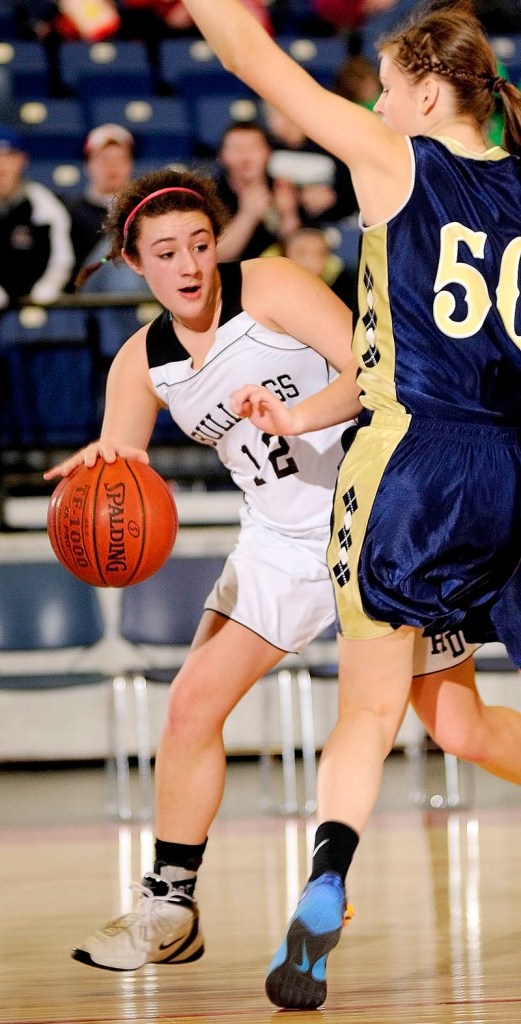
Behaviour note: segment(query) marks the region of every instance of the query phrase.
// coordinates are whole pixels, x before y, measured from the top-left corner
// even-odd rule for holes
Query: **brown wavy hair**
[[[129,257],[137,259],[138,255],[137,243],[139,238],[141,220],[145,217],[157,217],[169,211],[201,211],[207,215],[217,240],[230,218],[230,214],[218,195],[216,184],[212,179],[195,172],[166,168],[138,177],[118,194],[103,224],[103,230],[109,241],[109,251],[103,259],[82,268],[76,278],[75,283],[76,290],[80,289],[89,277],[107,261],[120,262],[122,248]],[[156,192],[166,188],[186,189],[191,191],[167,192],[152,198],[134,214],[125,233],[124,228],[128,218],[142,200]]]
[[[393,34],[379,40],[378,53],[388,52],[400,70],[416,83],[429,74],[438,75],[448,81],[454,90],[457,113],[472,116],[480,127],[485,126],[495,107],[495,98],[499,96],[503,106],[504,116],[504,146],[512,154],[521,155],[521,93],[516,87],[498,75],[495,55],[474,10],[471,0],[457,0],[451,3],[436,3],[414,12],[408,24]]]

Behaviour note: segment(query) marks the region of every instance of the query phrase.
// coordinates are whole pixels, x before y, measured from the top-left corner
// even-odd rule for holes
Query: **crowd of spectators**
[[[358,207],[346,167],[303,136],[303,132],[274,109],[260,103],[258,120],[230,122],[209,162],[221,195],[233,216],[218,246],[221,261],[250,258],[275,251],[307,260],[349,302],[353,268],[345,267],[328,245],[328,229],[335,224],[356,223]],[[83,184],[75,194],[54,192],[31,178],[30,158],[24,151],[23,138],[8,125],[0,126],[0,309],[27,297],[48,304],[62,292],[73,291],[80,268],[104,256],[103,222],[113,198],[135,175],[135,139],[121,124],[100,124],[88,133],[84,143]],[[68,93],[59,76],[58,48],[72,38],[139,38],[146,43],[157,93],[172,91],[160,78],[157,49],[162,38],[199,34],[181,0],[102,0],[94,6],[98,23],[87,25],[76,16],[82,5],[72,0],[15,0],[19,37],[39,39],[47,49],[51,92],[60,97]],[[345,97],[372,108],[380,91],[376,64],[358,50],[364,27],[374,18],[400,19],[413,5],[413,0],[308,0],[308,26],[321,35],[343,35],[346,55],[339,65],[330,87]],[[143,285],[126,267],[110,264],[95,275],[96,291],[141,292]],[[475,0],[485,25],[493,17],[503,19],[510,29],[521,28],[521,4],[499,0]],[[271,33],[284,23],[291,0],[244,0]]]

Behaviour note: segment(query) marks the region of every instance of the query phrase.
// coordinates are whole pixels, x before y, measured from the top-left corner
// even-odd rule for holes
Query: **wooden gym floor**
[[[103,772],[96,768],[48,771],[2,771],[0,802],[0,1022],[11,1024],[259,1024],[286,1020],[324,1024],[485,1024],[521,1021],[521,791],[476,771],[474,808],[453,812],[416,809],[407,800],[407,767],[401,754],[393,754],[387,763],[382,797],[357,853],[350,876],[350,895],[356,914],[329,960],[327,1004],[319,1011],[288,1013],[274,1009],[264,996],[264,970],[280,940],[306,876],[315,824],[313,820],[262,813],[256,807],[258,778],[255,763],[230,763],[225,801],[214,826],[198,888],[207,948],[203,959],[189,966],[149,966],[131,974],[97,971],[72,961],[68,950],[84,936],[130,906],[134,897],[128,885],[150,866],[153,837],[150,824],[118,824],[107,819],[104,810]]]

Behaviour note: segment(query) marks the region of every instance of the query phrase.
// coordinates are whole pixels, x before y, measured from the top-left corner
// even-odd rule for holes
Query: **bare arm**
[[[267,258],[243,262],[243,307],[262,324],[288,334],[317,351],[342,374],[326,388],[290,408],[268,389],[254,385],[247,385],[232,394],[232,406],[237,414],[250,417],[258,429],[275,434],[297,434],[344,422],[355,417],[361,410],[358,386],[356,382],[357,368],[351,348],[352,334],[352,314],[343,302],[315,275],[285,258]]]
[[[360,207],[367,223],[374,223],[389,216],[404,201],[409,188],[411,173],[410,153],[404,138],[392,132],[375,114],[334,94],[321,86],[296,62],[283,52],[238,0],[186,0],[186,6],[225,68],[242,80],[274,107],[282,111],[310,137],[349,166]]]
[[[266,257],[242,262],[243,285],[242,298],[244,308],[258,321],[273,330],[290,335],[319,353],[337,370],[342,370],[353,358],[351,350],[352,332],[352,312],[318,276],[285,257]]]
[[[79,465],[93,466],[99,456],[109,462],[113,462],[117,455],[147,463],[148,457],[146,451],[158,412],[161,406],[150,380],[145,348],[146,325],[127,341],[119,351],[112,364],[108,375],[105,400],[105,410],[100,438],[90,444],[44,474],[46,481],[68,475]]]
[[[301,402],[289,407],[267,388],[254,385],[246,385],[232,393],[230,401],[233,411],[241,417],[249,417],[256,427],[266,433],[287,436],[299,434],[324,428],[336,424],[342,423],[356,415],[361,409],[360,404],[353,413],[353,393],[357,390],[353,364],[350,364],[334,381],[325,388]]]

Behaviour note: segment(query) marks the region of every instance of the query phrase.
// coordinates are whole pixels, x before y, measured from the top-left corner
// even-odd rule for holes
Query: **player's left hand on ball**
[[[134,459],[145,464],[150,463],[147,451],[129,446],[120,445],[116,446],[105,442],[97,441],[80,450],[61,463],[47,471],[43,475],[45,480],[52,480],[58,477],[68,476],[73,470],[82,465],[93,467],[99,457],[108,463],[113,463],[117,456],[129,459]]]

